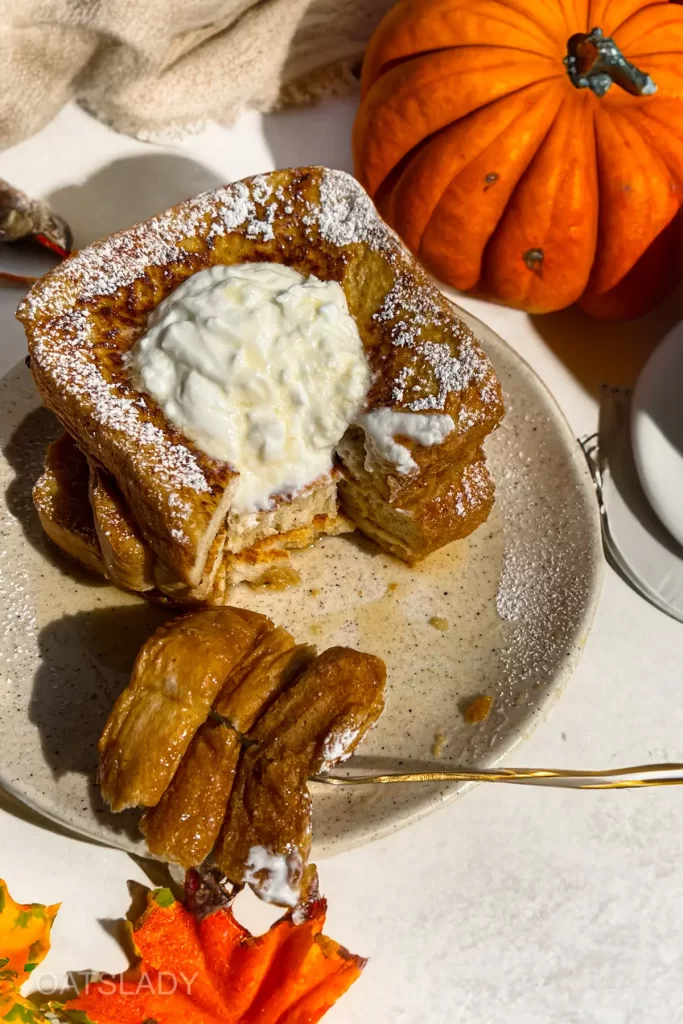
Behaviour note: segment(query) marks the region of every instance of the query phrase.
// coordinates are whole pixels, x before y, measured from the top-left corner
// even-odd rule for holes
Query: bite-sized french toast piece
[[[254,650],[242,660],[226,682],[209,718],[197,731],[166,791],[156,806],[147,810],[140,823],[149,851],[167,861],[187,868],[201,865],[213,848],[226,813],[241,744],[238,732],[251,728],[259,715],[315,657],[315,650],[307,645],[296,645],[293,637],[283,628],[277,627],[264,637]]]
[[[88,497],[89,468],[87,460],[69,433],[64,433],[50,444],[46,453],[44,470],[33,489],[33,499],[43,528],[55,545],[70,558],[91,572],[104,576],[106,570]]]
[[[211,851],[224,819],[241,749],[241,738],[228,724],[210,718],[196,732],[169,785],[156,806],[147,809],[140,820],[140,829],[145,837],[148,850],[165,861],[187,868],[200,866]]]
[[[117,700],[100,739],[100,781],[103,795],[114,811],[134,806],[154,806],[164,793],[196,731],[205,720],[218,693],[234,668],[274,626],[267,617],[244,609],[222,608],[199,611],[162,626],[142,648],[134,665],[130,683]]]
[[[390,553],[410,564],[417,562],[433,551],[443,546],[445,537],[450,541],[461,539],[472,532],[488,518],[494,501],[494,486],[481,449],[473,461],[467,463],[457,475],[446,473],[425,482],[423,492],[401,501],[400,506],[384,499],[373,486],[369,473],[356,463],[353,472],[349,471],[340,483],[340,494],[345,509],[361,531]]]
[[[224,823],[214,853],[218,867],[233,883],[249,883],[262,899],[283,905],[297,904],[302,875],[311,847],[311,799],[306,785],[309,777],[348,757],[380,715],[384,705],[386,669],[381,659],[343,647],[334,647],[321,654],[257,721],[239,764]]]
[[[98,538],[108,575],[113,582],[124,589],[139,592],[151,590],[155,587],[154,568],[155,555],[143,539],[126,506],[125,501],[113,479],[91,461],[88,494]]]
[[[293,636],[282,627],[277,627],[264,637],[255,649],[238,665],[219,694],[214,705],[214,711],[240,733],[246,733],[253,728],[258,718],[291,683],[315,659],[317,652],[314,646],[306,644],[296,644]]]
[[[157,403],[137,390],[126,356],[147,328],[149,315],[186,277],[217,264],[272,261],[342,286],[350,313],[356,323],[373,377],[364,413],[389,410],[424,418],[440,415],[453,425],[440,443],[424,444],[411,433],[401,441],[415,470],[412,477],[378,465],[373,482],[378,493],[402,508],[398,495],[469,460],[504,414],[501,392],[492,367],[472,333],[383,220],[357,181],[342,172],[312,167],[273,172],[217,189],[80,251],[36,283],[17,311],[28,337],[32,373],[45,404],[52,409],[85,452],[114,477],[145,540],[174,575],[192,587],[199,586],[215,538],[230,512],[239,478],[230,464],[210,458],[168,422]],[[292,528],[307,525],[312,515],[308,503]],[[241,544],[228,528],[227,549],[236,552]],[[452,539],[444,530],[441,544]]]

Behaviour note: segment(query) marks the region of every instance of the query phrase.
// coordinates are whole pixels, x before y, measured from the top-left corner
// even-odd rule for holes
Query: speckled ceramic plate
[[[325,647],[343,642],[379,655],[387,661],[389,677],[387,709],[355,761],[371,769],[420,768],[432,763],[491,766],[531,729],[567,680],[587,637],[599,588],[602,561],[596,499],[583,456],[556,404],[532,370],[495,334],[466,314],[461,314],[473,325],[495,365],[505,392],[508,416],[488,444],[488,455],[497,486],[497,503],[491,518],[471,537],[434,554],[415,570],[402,565],[355,536],[328,539],[294,557],[304,581],[299,588],[279,593],[238,587],[233,603],[263,611],[303,640]],[[96,741],[114,700],[125,684],[137,648],[165,617],[162,610],[76,572],[45,540],[31,502],[31,488],[41,469],[46,442],[59,431],[53,416],[41,408],[26,366],[20,365],[0,382],[1,435],[0,614],[4,626],[0,654],[0,783],[30,807],[75,831],[130,851],[143,852],[134,814],[112,816],[102,803],[95,783]],[[427,785],[404,787],[366,787],[343,790],[314,785],[315,856],[322,856],[362,843],[407,823],[457,795],[460,787]],[[481,725],[466,725],[462,712],[472,698],[485,693],[494,697],[492,713]],[[435,618],[447,621],[445,631],[429,623]]]

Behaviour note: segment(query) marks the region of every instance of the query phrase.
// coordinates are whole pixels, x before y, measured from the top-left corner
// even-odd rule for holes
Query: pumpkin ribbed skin
[[[355,172],[386,218],[431,271],[448,283],[536,313],[556,310],[577,301],[594,316],[637,316],[663,296],[677,281],[682,247],[677,215],[683,203],[683,6],[657,0],[403,0],[386,15],[370,44],[363,67],[361,103],[354,128]],[[656,93],[636,96],[615,82],[604,95],[575,85],[563,62],[571,38],[597,27],[613,41],[627,60],[654,80]]]

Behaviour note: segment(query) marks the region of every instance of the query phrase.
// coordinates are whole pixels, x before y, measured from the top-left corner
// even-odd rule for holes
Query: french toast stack
[[[67,434],[51,446],[34,498],[46,533],[72,558],[124,588],[177,603],[223,604],[237,581],[273,582],[288,564],[288,551],[309,545],[321,536],[359,529],[386,550],[410,563],[473,531],[489,515],[494,493],[481,445],[503,416],[501,391],[493,369],[474,336],[378,214],[365,192],[351,176],[320,167],[271,172],[209,192],[81,251],[38,282],[18,309],[27,334],[33,375],[42,399],[62,423]],[[210,266],[260,261],[283,262],[303,274],[339,282],[359,331],[372,376],[364,413],[342,438],[333,470],[294,495],[276,497],[267,510],[239,514],[230,509],[239,474],[228,464],[211,458],[169,423],[151,397],[135,388],[126,357],[145,330],[150,312],[187,277]],[[451,417],[453,427],[440,444],[422,444],[411,430],[394,435],[410,459],[410,472],[401,472],[372,442],[367,415],[380,410],[403,413],[402,423],[436,414]]]

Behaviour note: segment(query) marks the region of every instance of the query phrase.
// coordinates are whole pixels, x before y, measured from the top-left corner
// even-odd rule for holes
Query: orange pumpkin
[[[683,202],[683,7],[658,0],[402,0],[385,16],[369,46],[363,69],[361,102],[354,128],[355,172],[389,222],[435,275],[452,285],[534,312],[549,312],[577,302],[588,312],[605,317],[636,317],[662,298],[680,278],[682,241],[678,212]]]

